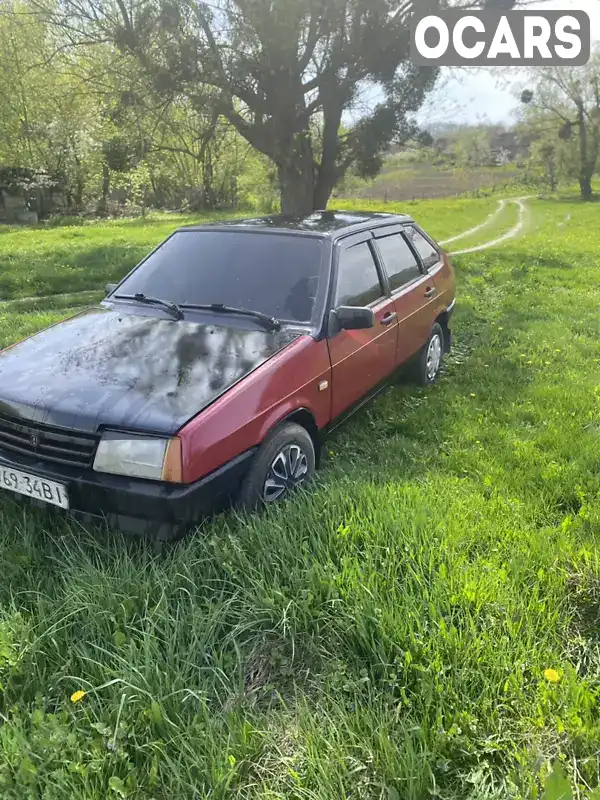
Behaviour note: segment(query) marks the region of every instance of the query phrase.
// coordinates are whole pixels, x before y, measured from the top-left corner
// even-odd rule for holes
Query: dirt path
[[[466,231],[446,240],[438,242],[443,246],[447,245],[468,237],[491,225],[494,221],[502,212],[505,208],[508,202],[505,198],[498,202],[498,208],[488,216],[484,222]]]
[[[517,225],[505,234],[500,237],[482,244],[478,246],[462,250],[452,252],[451,255],[460,255],[479,252],[495,247],[505,242],[515,238],[522,232],[525,226],[525,221],[528,208],[525,202],[533,196],[527,196],[527,197],[511,199],[505,202],[514,203],[519,207],[519,216]]]

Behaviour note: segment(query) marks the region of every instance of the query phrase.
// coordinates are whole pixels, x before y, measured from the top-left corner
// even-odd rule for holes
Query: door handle
[[[392,323],[396,321],[398,317],[396,313],[388,313],[382,318],[381,323],[382,325],[387,326],[391,325]]]
[[[437,293],[437,289],[434,287],[428,288],[424,295],[426,299],[430,299],[434,297]]]

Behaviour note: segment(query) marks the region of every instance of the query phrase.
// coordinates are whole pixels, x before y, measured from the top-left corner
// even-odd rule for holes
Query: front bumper
[[[254,449],[245,452],[209,475],[194,483],[183,485],[131,478],[47,463],[31,458],[9,456],[0,449],[0,464],[33,474],[37,477],[63,483],[69,496],[70,512],[76,516],[107,521],[109,525],[131,532],[142,533],[158,527],[181,527],[188,526],[225,507],[234,495],[249,468]],[[0,497],[10,495],[12,499],[23,498],[23,495],[0,491]],[[55,508],[42,503],[45,508]]]

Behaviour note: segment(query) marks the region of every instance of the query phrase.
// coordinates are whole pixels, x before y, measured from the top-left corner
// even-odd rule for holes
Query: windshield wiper
[[[218,313],[235,314],[256,319],[266,326],[268,330],[281,330],[281,322],[276,318],[263,313],[217,303],[208,305],[201,305],[183,304],[179,307],[182,309],[212,311]]]
[[[153,297],[148,296],[142,293],[137,293],[134,295],[115,295],[115,299],[121,299],[138,302],[149,305],[158,305],[169,311],[176,319],[180,320],[184,318],[184,314],[180,306],[172,302]]]

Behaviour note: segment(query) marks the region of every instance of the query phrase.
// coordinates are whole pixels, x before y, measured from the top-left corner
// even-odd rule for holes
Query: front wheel
[[[417,357],[415,364],[414,374],[417,381],[420,385],[429,386],[435,383],[439,376],[442,366],[445,349],[445,334],[443,328],[439,323],[435,323],[432,329],[429,339]]]
[[[312,480],[315,470],[315,450],[313,442],[306,429],[296,423],[284,423],[278,427],[268,436],[260,447],[240,490],[238,505],[242,510],[252,510],[284,500],[295,490],[304,486]]]

